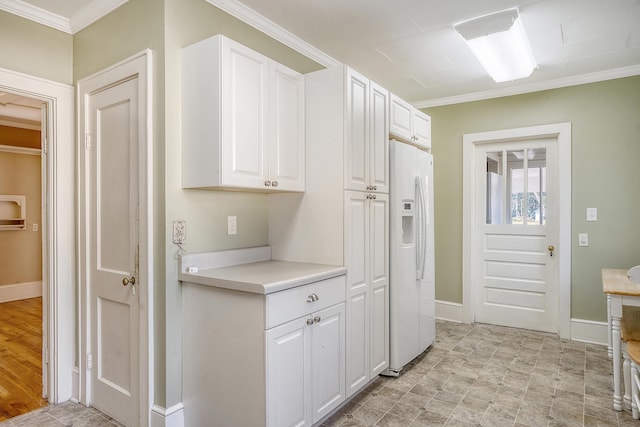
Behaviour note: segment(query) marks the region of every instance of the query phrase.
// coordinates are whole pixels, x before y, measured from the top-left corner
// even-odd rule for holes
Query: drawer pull
[[[322,319],[318,316],[315,316],[313,319],[313,323],[319,323],[321,320]]]
[[[313,293],[309,295],[306,301],[309,302],[314,302],[319,300],[319,297],[314,293]]]

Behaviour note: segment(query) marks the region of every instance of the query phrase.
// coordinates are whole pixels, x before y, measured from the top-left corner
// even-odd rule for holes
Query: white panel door
[[[370,237],[369,252],[370,314],[370,331],[369,378],[373,378],[388,367],[389,359],[389,296],[388,292],[389,280],[389,196],[385,194],[374,194],[375,199],[370,199],[369,216],[369,229]]]
[[[270,86],[269,91],[270,107],[269,112],[271,116],[270,120],[269,157],[269,179],[275,187],[281,190],[304,191],[305,179],[304,92],[304,75],[275,62],[270,63]]]
[[[327,415],[345,399],[345,304],[342,303],[313,314],[313,324],[311,328],[312,388],[313,410],[313,422],[315,423]]]
[[[268,73],[269,59],[229,39],[225,39],[223,75],[222,132],[222,176],[223,184],[244,187],[263,188],[268,168],[268,128],[267,119]]]
[[[369,79],[348,68],[347,73],[346,115],[345,142],[345,189],[366,191],[368,186],[369,142]]]
[[[369,233],[369,201],[367,193],[348,191],[345,194],[345,263],[348,267],[346,276],[347,284],[346,298],[347,302],[346,309],[346,376],[347,396],[350,396],[367,383],[369,367],[369,300],[368,295],[369,287],[368,283]]]
[[[558,179],[557,142],[550,139],[541,139],[527,141],[485,144],[478,146],[476,153],[478,172],[476,198],[476,219],[479,232],[476,238],[477,262],[476,266],[475,321],[486,323],[552,332],[558,332],[558,313],[559,285],[557,259],[558,233]]]
[[[387,90],[373,82],[370,82],[370,120],[369,153],[370,159],[367,182],[373,187],[372,190],[378,192],[385,193],[389,193],[389,159],[388,126],[389,118],[389,94]]]
[[[389,113],[390,117],[389,130],[390,133],[410,141],[412,140],[413,132],[412,119],[413,121],[413,107],[405,101],[391,93],[390,98],[390,109]]]
[[[426,148],[431,148],[431,120],[429,116],[414,108],[413,113],[413,131],[414,141],[418,146]]]
[[[139,250],[138,203],[138,78],[112,86],[88,96],[89,120],[88,132],[90,136],[87,156],[89,160],[89,232],[88,239],[91,324],[91,404],[127,426],[138,426],[139,384],[139,309],[135,280],[139,278],[138,265]]]
[[[305,317],[287,323],[278,327],[266,331],[267,361],[266,360],[267,374],[266,382],[267,390],[267,418],[269,427],[299,427],[312,425],[311,402],[311,369],[310,365],[311,347],[311,341],[310,328]]]

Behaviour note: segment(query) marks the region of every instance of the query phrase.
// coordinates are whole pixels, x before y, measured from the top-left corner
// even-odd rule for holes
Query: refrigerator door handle
[[[416,176],[416,194],[418,219],[417,248],[416,252],[417,260],[417,279],[424,279],[426,244],[426,205],[425,207],[426,198],[424,192],[424,187],[422,179],[420,176]]]

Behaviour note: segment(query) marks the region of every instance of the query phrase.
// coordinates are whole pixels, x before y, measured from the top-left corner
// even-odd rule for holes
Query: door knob
[[[551,256],[553,256],[553,252],[555,249],[553,245],[549,245],[548,248],[550,255]]]
[[[122,282],[123,286],[128,286],[129,284],[134,285],[135,285],[136,281],[135,277],[133,276],[129,278],[126,277],[122,279]]]

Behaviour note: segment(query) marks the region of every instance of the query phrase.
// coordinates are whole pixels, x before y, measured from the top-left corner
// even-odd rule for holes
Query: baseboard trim
[[[150,427],[184,427],[184,406],[181,402],[168,408],[165,408],[154,404],[151,409],[150,423]]]
[[[608,345],[608,323],[582,319],[571,319],[570,324],[570,339],[577,341],[593,344],[602,345]],[[436,319],[460,323],[464,323],[464,316],[462,304],[445,301],[436,300]]]
[[[80,382],[79,369],[77,366],[73,368],[72,375],[72,393],[71,400],[75,402],[79,402],[80,397],[79,396],[79,391],[80,387],[79,386]]]
[[[608,323],[581,319],[571,319],[571,328],[570,335],[572,340],[601,345],[608,345]]]
[[[463,308],[462,304],[445,301],[435,300],[436,308],[436,319],[460,323],[464,322],[463,321]]]
[[[0,286],[0,303],[32,298],[38,297],[42,297],[42,281],[36,281],[34,282],[29,282],[5,285]]]

